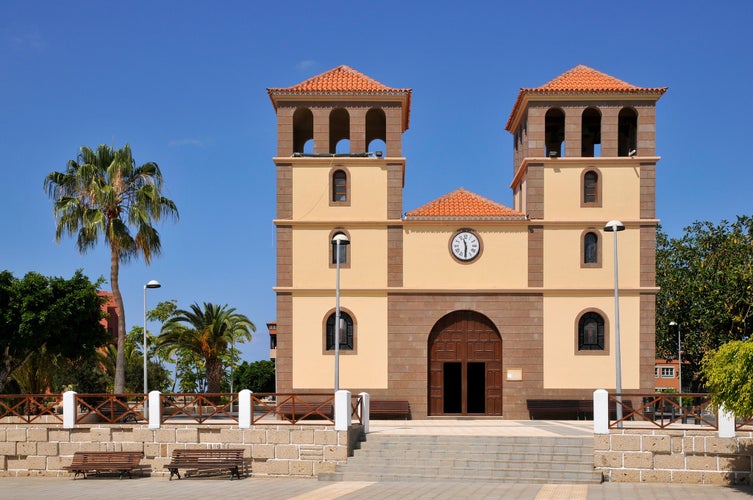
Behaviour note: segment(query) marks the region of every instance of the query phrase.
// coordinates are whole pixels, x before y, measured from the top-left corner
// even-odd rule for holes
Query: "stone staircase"
[[[319,481],[411,481],[462,480],[528,483],[602,483],[602,474],[594,470],[593,449],[593,438],[496,436],[424,435],[392,435],[369,434],[366,439],[345,464],[339,465],[335,473],[319,473]]]

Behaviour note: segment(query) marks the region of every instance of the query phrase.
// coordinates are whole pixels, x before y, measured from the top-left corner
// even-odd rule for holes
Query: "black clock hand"
[[[464,244],[464,258],[468,257],[467,256],[467,242],[464,238],[463,242]]]

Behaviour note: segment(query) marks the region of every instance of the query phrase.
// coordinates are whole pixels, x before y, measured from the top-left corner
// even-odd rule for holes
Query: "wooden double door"
[[[436,416],[481,415],[502,416],[502,341],[498,331],[487,317],[472,311],[456,311],[445,316],[436,323],[430,335],[428,348],[429,414]]]

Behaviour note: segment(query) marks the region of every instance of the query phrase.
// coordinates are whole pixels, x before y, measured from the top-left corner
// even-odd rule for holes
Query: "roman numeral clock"
[[[470,262],[474,260],[480,255],[482,247],[480,237],[473,231],[469,229],[461,229],[451,238],[450,247],[451,255],[460,262]]]

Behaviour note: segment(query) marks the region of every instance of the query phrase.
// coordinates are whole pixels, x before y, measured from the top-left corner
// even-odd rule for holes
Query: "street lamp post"
[[[614,256],[614,286],[615,308],[615,338],[616,378],[616,418],[618,422],[618,427],[622,427],[622,396],[621,349],[620,332],[619,299],[618,274],[618,255],[617,232],[625,230],[624,224],[618,220],[611,220],[604,226],[604,232],[614,232],[613,244]]]
[[[147,289],[161,288],[161,284],[155,280],[151,280],[146,284],[144,286],[144,319],[143,342],[143,389],[145,395],[148,399],[147,365],[147,318]]]
[[[333,237],[332,242],[334,246],[336,265],[336,307],[335,311],[334,338],[335,351],[334,356],[335,360],[334,371],[334,392],[339,391],[339,370],[340,324],[340,251],[340,247],[349,245],[350,241],[346,235],[342,233],[338,233]]]
[[[678,356],[678,390],[681,395],[682,391],[682,373],[681,342],[681,332],[680,325],[674,321],[670,322],[671,327],[677,327],[677,334]]]

